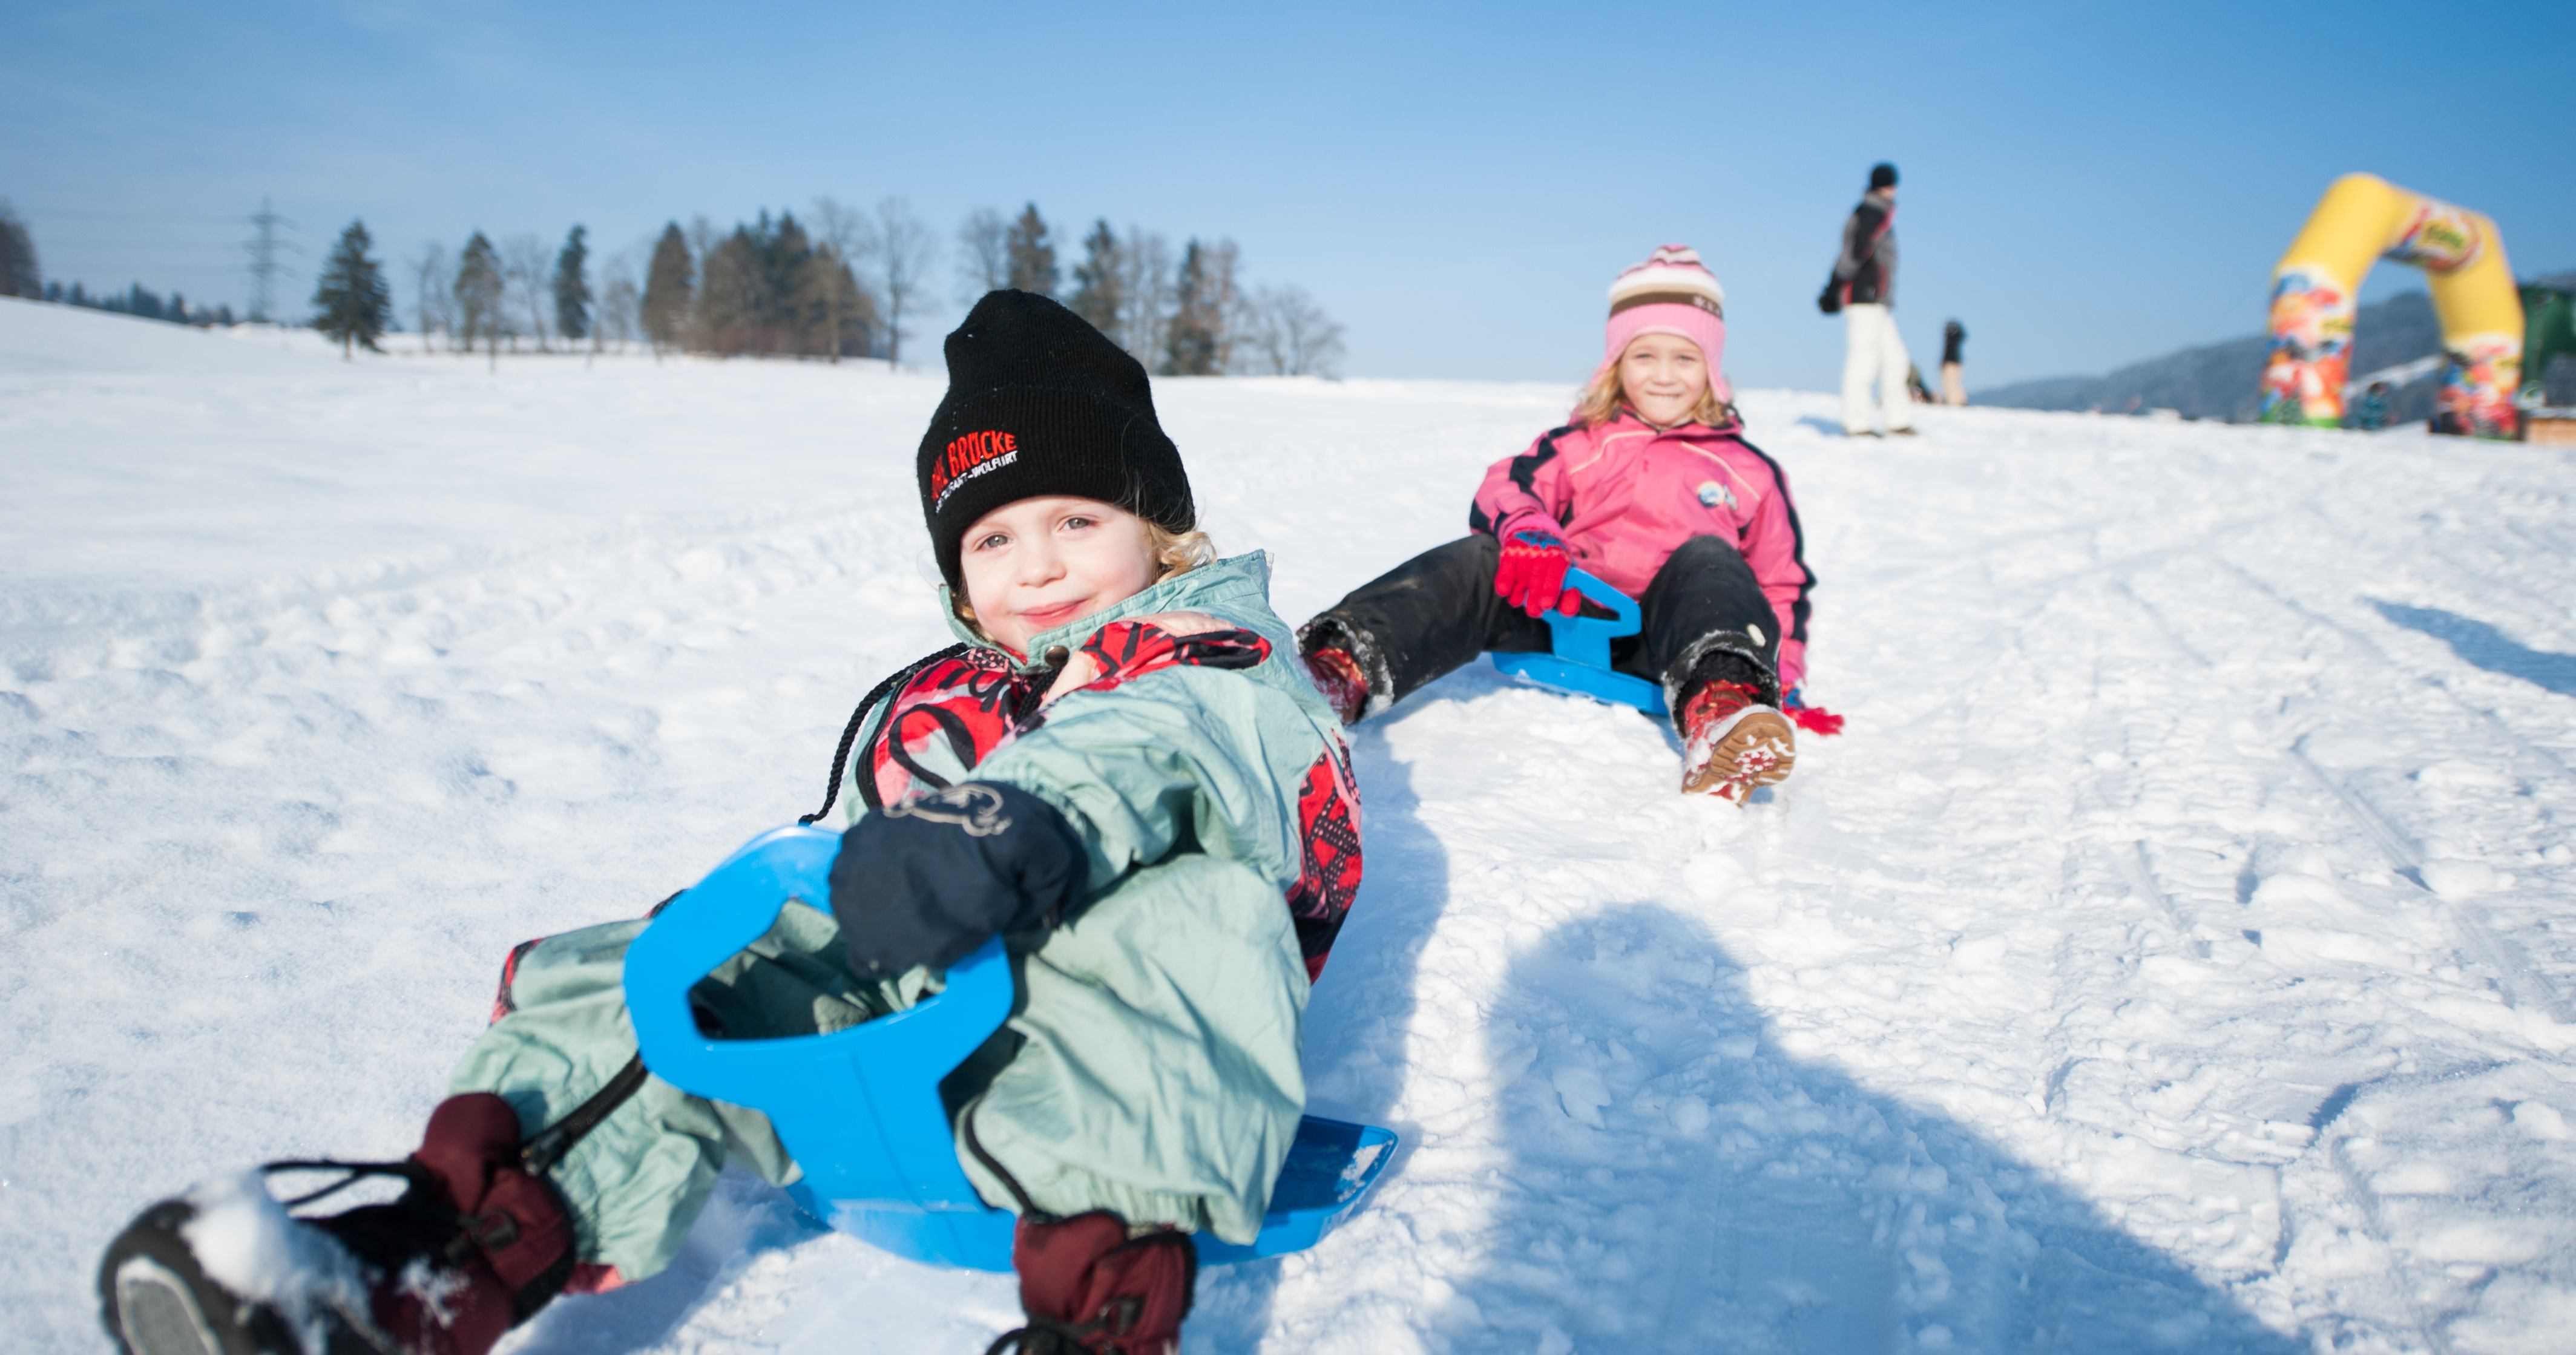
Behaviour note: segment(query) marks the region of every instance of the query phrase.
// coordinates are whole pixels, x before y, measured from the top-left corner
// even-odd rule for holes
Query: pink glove
[[[1564,577],[1572,562],[1564,542],[1553,532],[1538,526],[1516,526],[1501,535],[1501,558],[1494,581],[1497,594],[1532,617],[1541,617],[1552,608],[1568,615],[1575,615],[1581,603],[1581,594],[1564,589]]]

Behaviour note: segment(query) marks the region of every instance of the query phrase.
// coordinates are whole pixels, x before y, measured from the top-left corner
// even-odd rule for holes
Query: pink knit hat
[[[1708,366],[1713,390],[1721,400],[1732,400],[1731,388],[1720,370],[1724,346],[1723,289],[1692,247],[1668,243],[1657,248],[1644,263],[1625,269],[1609,288],[1610,312],[1606,328],[1603,370],[1617,363],[1633,339],[1648,333],[1674,334],[1694,342],[1702,351]]]

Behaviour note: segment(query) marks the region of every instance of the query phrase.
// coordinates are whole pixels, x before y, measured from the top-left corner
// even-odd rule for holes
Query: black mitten
[[[1843,281],[1835,277],[1829,277],[1826,287],[1818,299],[1819,310],[1824,314],[1831,315],[1839,312],[1843,305]]]
[[[1013,785],[968,781],[868,815],[847,831],[830,874],[832,912],[841,924],[848,953],[859,974],[877,977],[900,974],[919,964],[943,970],[998,933],[1053,923],[1084,895],[1089,861],[1079,838],[1055,808]]]

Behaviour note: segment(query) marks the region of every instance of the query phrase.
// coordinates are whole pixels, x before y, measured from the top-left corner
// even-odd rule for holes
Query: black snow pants
[[[1347,595],[1299,630],[1304,653],[1334,646],[1354,655],[1370,684],[1368,711],[1372,715],[1485,652],[1546,652],[1553,647],[1549,627],[1498,597],[1494,585],[1501,549],[1495,537],[1479,533],[1429,550]],[[1677,722],[1689,686],[1707,680],[1741,681],[1756,687],[1766,704],[1779,704],[1776,661],[1780,639],[1776,618],[1753,573],[1732,544],[1720,537],[1691,537],[1665,561],[1640,599],[1642,633],[1610,641],[1613,668],[1660,684]],[[1611,616],[1586,602],[1584,615]]]

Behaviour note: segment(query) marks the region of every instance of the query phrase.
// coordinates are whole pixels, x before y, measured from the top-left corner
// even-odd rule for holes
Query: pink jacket
[[[1542,435],[1526,452],[1494,463],[1474,497],[1471,528],[1500,537],[1529,517],[1563,535],[1579,567],[1638,598],[1671,553],[1692,536],[1716,536],[1735,544],[1771,603],[1780,633],[1779,676],[1784,689],[1800,684],[1813,576],[1802,560],[1802,532],[1784,474],[1776,462],[1737,435],[1736,425],[1722,431],[1691,423],[1660,434],[1625,410],[1616,421],[1597,428],[1567,426]]]

